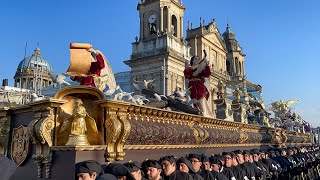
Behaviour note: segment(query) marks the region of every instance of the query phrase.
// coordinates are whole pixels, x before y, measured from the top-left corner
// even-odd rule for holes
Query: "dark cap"
[[[189,171],[189,172],[187,173],[194,174],[196,173],[193,167],[191,161],[190,163],[190,159],[189,161],[186,157],[180,157],[182,158],[178,159],[176,163],[178,164],[183,163],[188,167]]]
[[[243,154],[243,151],[241,150],[236,150],[234,151],[233,151],[235,155],[238,154]]]
[[[222,155],[225,156],[231,156],[229,157],[234,158],[235,154],[232,152],[223,152]]]
[[[204,162],[209,162],[209,160],[208,156],[207,156],[204,154],[202,154],[201,157],[201,161]]]
[[[266,151],[264,150],[259,150],[259,153],[266,153]]]
[[[131,173],[134,172],[135,172],[141,169],[140,164],[139,166],[138,162],[134,161],[129,161],[129,162],[122,164],[127,167]]]
[[[91,160],[86,161],[80,162],[76,164],[76,175],[82,173],[88,173],[93,174],[91,173],[96,172],[98,176],[99,175],[100,175],[102,170],[101,166],[98,162]]]
[[[252,155],[252,153],[250,151],[246,150],[244,150],[243,153],[243,155]]]
[[[217,154],[213,156],[216,157],[218,160],[223,161],[224,161],[224,159],[222,155],[221,154]]]
[[[128,180],[129,179],[134,179],[131,174],[128,168],[122,164],[118,163],[112,163],[108,165],[106,166],[107,165],[102,166],[104,167],[104,171],[105,173],[109,173],[117,177],[117,178],[120,177],[126,176]]]
[[[201,155],[197,154],[189,154],[188,157],[189,160],[193,158],[198,159],[200,162],[201,160]]]
[[[156,160],[145,160],[142,164],[142,168],[145,169],[149,167],[157,168],[158,169],[162,169],[162,167],[158,161]]]
[[[170,162],[171,163],[177,162],[176,161],[176,160],[174,156],[163,156],[165,157],[161,157],[159,161],[161,164],[162,162],[162,161],[166,160]]]
[[[117,180],[117,179],[114,175],[107,173],[106,173],[102,175],[97,177],[96,180]]]
[[[256,154],[259,155],[260,153],[258,149],[252,149],[251,152],[252,154]]]
[[[210,158],[209,156],[209,160],[210,164],[216,164],[222,166],[222,162],[216,157],[215,156],[211,156]]]

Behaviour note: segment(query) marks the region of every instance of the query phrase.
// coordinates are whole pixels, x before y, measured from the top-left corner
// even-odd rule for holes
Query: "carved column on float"
[[[43,102],[40,104],[35,103],[31,104],[34,112],[34,116],[32,121],[28,125],[28,131],[30,138],[32,142],[36,148],[36,152],[32,155],[32,159],[34,160],[37,165],[38,178],[42,178],[43,165],[45,168],[45,178],[50,178],[51,174],[51,170],[52,152],[50,148],[53,146],[53,130],[55,126],[55,121],[57,109],[61,104],[65,103],[65,101],[56,101],[58,100],[53,101],[47,100],[47,102]]]
[[[121,130],[120,137],[116,143],[116,160],[123,160],[125,155],[124,148],[125,141],[126,141],[130,134],[131,128],[130,122],[127,119],[127,112],[128,106],[120,106],[119,109],[118,114],[118,118],[120,121],[122,126]]]
[[[130,133],[131,127],[129,122],[127,119],[127,109],[130,105],[131,104],[122,102],[109,100],[105,100],[101,101],[97,101],[96,103],[100,105],[104,110],[105,114],[105,126],[106,132],[105,136],[106,142],[107,147],[105,151],[105,161],[110,162],[116,160],[123,160],[125,153],[123,148],[124,144]]]

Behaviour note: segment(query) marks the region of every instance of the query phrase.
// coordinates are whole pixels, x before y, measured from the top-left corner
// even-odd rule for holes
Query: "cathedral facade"
[[[248,101],[248,93],[254,94],[262,101],[261,94],[262,90],[261,86],[256,85],[246,80],[245,71],[245,55],[241,47],[235,37],[235,33],[232,31],[228,23],[224,33],[220,33],[214,20],[207,24],[200,18],[200,27],[193,27],[188,21],[188,27],[186,31],[186,37],[184,37],[183,28],[184,14],[185,8],[180,0],[147,0],[138,3],[137,9],[140,17],[140,37],[136,37],[136,41],[132,43],[132,51],[131,58],[124,62],[131,68],[130,75],[131,82],[155,79],[156,86],[154,90],[160,94],[168,95],[172,94],[175,90],[186,90],[186,84],[183,72],[193,55],[204,58],[203,50],[206,50],[208,62],[209,62],[212,74],[209,79],[210,85],[209,91],[211,95],[209,101],[213,111],[215,110],[214,100],[220,98],[217,96],[219,83],[236,87],[240,89],[243,102]]]

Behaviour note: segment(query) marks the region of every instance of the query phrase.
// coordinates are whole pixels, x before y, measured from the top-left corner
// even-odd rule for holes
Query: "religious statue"
[[[198,107],[205,117],[213,117],[213,115],[210,108],[208,104],[208,99],[210,95],[210,94],[205,84],[206,78],[208,78],[211,74],[210,68],[208,64],[208,62],[206,58],[206,52],[204,49],[204,58],[201,60],[199,57],[195,56],[192,57],[190,63],[191,67],[187,67],[184,71],[185,79],[189,79],[189,83],[188,87],[190,90],[192,99],[196,99],[200,102],[195,105]]]
[[[240,92],[239,88],[235,88],[237,89],[233,92],[234,97],[235,95],[235,100],[233,100],[237,103],[240,103],[240,97],[241,99]]]
[[[223,99],[225,96],[225,90],[226,86],[221,79],[218,83],[217,87],[218,89],[217,94],[218,98],[217,96],[218,99]]]
[[[295,99],[291,100],[288,100],[285,102],[282,100],[271,103],[274,113],[278,116],[280,115],[284,116],[285,114],[289,112],[290,108],[290,106],[292,103],[299,102],[299,100]]]
[[[110,90],[116,88],[116,83],[114,75],[112,71],[112,69],[108,61],[101,51],[93,49],[91,44],[77,43],[71,43],[71,47],[76,49],[83,48],[89,53],[91,54],[91,62],[83,68],[85,68],[86,67],[88,71],[82,72],[72,71],[70,74],[72,75],[71,80],[75,81],[79,81],[80,85],[85,85],[98,88],[98,89],[102,91],[108,86]],[[80,57],[76,57],[77,59],[76,59],[71,62],[72,68],[72,70],[76,69],[77,70],[84,65],[80,63],[85,60],[78,58],[82,58]],[[70,66],[69,68],[68,72],[70,70]],[[79,53],[81,52],[76,52],[77,53],[81,54]]]
[[[60,133],[65,131],[71,127],[71,131],[69,137],[69,139],[66,145],[75,145],[73,146],[80,145],[90,145],[87,139],[87,134],[86,136],[87,128],[87,127],[92,128],[93,131],[97,133],[98,132],[95,120],[87,114],[85,107],[84,107],[82,102],[79,98],[75,103],[75,106],[73,110],[73,115],[65,120],[62,125],[60,129]]]

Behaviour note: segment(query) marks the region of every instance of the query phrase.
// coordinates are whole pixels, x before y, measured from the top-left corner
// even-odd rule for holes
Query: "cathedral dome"
[[[230,26],[228,23],[227,26],[226,30],[223,34],[223,36],[228,36],[230,34],[234,35],[235,34],[231,31]]]
[[[29,89],[36,93],[41,93],[42,88],[52,85],[52,79],[50,75],[52,72],[52,68],[45,58],[40,55],[40,49],[36,48],[31,56],[24,58],[19,64],[14,77],[15,82],[14,87],[17,87],[25,89]]]
[[[34,50],[34,54],[30,56],[23,59],[19,64],[17,70],[27,69],[34,68],[35,68],[36,65],[43,66],[41,67],[45,70],[51,71],[52,73],[52,69],[50,65],[45,58],[40,55],[40,50],[41,49],[37,48]]]

